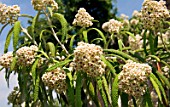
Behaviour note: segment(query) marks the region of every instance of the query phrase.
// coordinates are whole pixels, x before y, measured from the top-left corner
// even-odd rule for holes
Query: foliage
[[[37,12],[36,17],[29,17],[31,24],[26,28],[23,27],[20,21],[17,21],[11,25],[11,29],[7,35],[4,50],[7,55],[0,56],[0,65],[10,62],[9,66],[1,68],[6,70],[6,77],[7,83],[10,78],[10,73],[15,72],[18,76],[18,82],[19,88],[15,88],[13,93],[9,95],[8,100],[14,106],[59,107],[57,106],[68,107],[95,106],[100,107],[117,107],[121,105],[123,106],[140,106],[144,107],[147,106],[152,107],[157,105],[158,107],[169,106],[170,102],[170,69],[170,45],[169,38],[170,34],[169,21],[165,19],[161,24],[163,26],[156,30],[150,29],[145,29],[145,26],[139,16],[140,12],[136,15],[135,15],[130,19],[123,17],[115,17],[115,20],[99,20],[102,19],[108,15],[108,19],[113,18],[108,12],[107,15],[101,14],[98,9],[94,11],[88,7],[94,4],[94,0],[86,2],[77,0],[74,2],[67,2],[63,0],[63,3],[73,7],[68,8],[60,7],[59,11],[53,11],[53,9],[49,7]],[[95,18],[92,22],[101,24],[94,27],[93,26],[87,27],[75,27],[75,29],[71,29],[72,26],[70,22],[75,18],[67,16],[71,14],[73,16],[77,13],[78,7],[74,7],[74,4],[88,9],[86,11]],[[8,49],[10,42],[13,42],[13,58],[9,60],[12,57],[8,57]],[[103,5],[103,10],[104,12],[107,6],[111,9],[110,0],[108,0],[108,5]],[[131,90],[136,84],[137,80],[141,81],[140,87],[135,87]],[[127,87],[124,91],[122,86],[128,86],[128,82],[131,87]],[[142,88],[143,86],[144,88],[140,94],[138,89]],[[100,72],[101,68],[105,70],[104,74]],[[0,31],[2,31],[6,25],[4,25]],[[126,84],[120,86],[121,82]],[[100,3],[107,3],[105,0]],[[126,91],[129,91],[134,94],[130,94]],[[105,30],[97,28],[99,26]],[[85,4],[89,2],[89,6]],[[90,32],[94,32],[92,36]],[[66,14],[68,10],[70,13]],[[61,9],[67,9],[62,11]],[[101,5],[96,3],[96,5]],[[95,74],[100,73],[100,75]],[[137,92],[140,96],[136,94]]]

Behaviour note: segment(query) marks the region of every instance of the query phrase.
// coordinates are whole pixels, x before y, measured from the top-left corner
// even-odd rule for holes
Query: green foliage
[[[169,74],[165,71],[169,71],[170,67],[170,51],[169,38],[166,42],[165,37],[160,40],[160,34],[166,34],[169,30],[169,28],[161,28],[160,32],[145,29],[139,17],[133,17],[128,20],[128,25],[125,24],[125,20],[123,18],[115,17],[115,14],[111,12],[114,10],[112,6],[111,0],[72,0],[68,1],[64,0],[55,0],[58,2],[59,10],[55,11],[49,7],[45,10],[39,11],[35,17],[31,16],[29,22],[30,25],[26,28],[23,27],[20,21],[17,21],[13,24],[6,37],[4,53],[7,53],[12,39],[13,45],[13,58],[11,61],[9,57],[2,58],[4,64],[9,61],[10,65],[9,69],[3,66],[0,70],[5,69],[5,78],[9,84],[10,74],[14,72],[18,74],[19,93],[21,93],[19,97],[26,106],[56,107],[60,106],[67,107],[82,107],[86,106],[107,107],[117,107],[120,105],[124,107],[132,106],[136,107],[140,106],[145,107],[153,107],[157,104],[153,100],[152,91],[158,98],[156,99],[159,107],[164,105],[167,106],[170,102],[170,83]],[[140,85],[142,88],[143,84],[146,88],[144,95],[138,96],[132,96],[132,94],[126,94],[127,89],[133,93],[136,88],[137,92],[139,87],[136,86],[134,90],[129,90],[134,87],[127,87],[126,91],[121,90],[120,89],[120,75],[124,69],[125,71],[130,67],[124,66],[129,60],[138,63],[147,63],[146,65],[150,66],[152,70],[149,77],[149,79],[145,72],[141,74],[141,83],[143,80],[142,76],[145,75],[146,82]],[[94,17],[93,23],[93,27],[84,27],[72,26],[73,20],[77,11],[80,7],[84,7],[89,14]],[[21,66],[19,62],[19,58],[16,53],[18,49],[24,46],[29,46],[33,45],[38,48],[38,49],[28,61],[33,62],[29,65]],[[103,23],[113,18],[122,23],[122,27],[118,33],[114,32],[111,33],[101,28]],[[101,53],[99,47],[86,51],[93,51],[87,56],[75,53],[82,50],[76,50],[77,44],[80,41],[99,46],[103,49]],[[134,68],[137,72],[137,74],[127,73],[123,78],[124,79],[132,78],[130,85],[139,78],[136,78],[139,72],[145,71],[145,67],[141,71],[135,66]],[[104,68],[104,73],[100,76],[94,77],[85,72],[99,73],[101,68]],[[32,55],[32,50],[27,51],[23,55],[23,57],[26,53],[28,58]],[[134,19],[140,21],[135,25],[130,22]],[[78,68],[77,64],[81,64],[82,61],[87,63]],[[8,24],[8,23],[1,27],[0,34]],[[15,102],[9,102],[14,106],[21,106]],[[80,56],[81,61],[75,59]],[[129,75],[135,76],[134,78],[127,76]],[[101,57],[95,56],[97,53]],[[21,15],[19,17],[26,16],[28,15]],[[94,56],[89,55],[95,53]],[[59,71],[63,69],[63,73]],[[43,76],[48,73],[50,75]],[[18,99],[16,95],[14,99]],[[169,20],[164,23],[169,23]],[[49,81],[46,83],[43,81]],[[62,90],[61,92],[57,90]]]

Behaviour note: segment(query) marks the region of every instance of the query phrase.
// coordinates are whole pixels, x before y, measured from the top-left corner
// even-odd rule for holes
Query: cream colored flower
[[[123,27],[123,23],[119,21],[114,19],[110,19],[109,22],[105,22],[102,26],[102,28],[103,30],[112,34],[113,33],[119,33],[119,32]]]
[[[82,71],[86,73],[87,73],[87,75],[91,77],[95,77],[100,76],[105,73],[105,69],[106,65],[104,63],[101,59],[100,57],[103,53],[103,49],[101,47],[94,44],[90,44],[82,42],[79,42],[77,47],[75,48],[74,53],[74,58],[72,64],[73,68],[77,71]]]
[[[72,24],[76,26],[87,27],[89,27],[93,25],[92,20],[95,18],[91,17],[91,16],[87,11],[86,13],[86,9],[82,8],[81,8],[77,11],[79,12],[75,15],[75,19],[74,19]]]
[[[147,86],[147,79],[151,72],[152,72],[152,68],[147,64],[142,64],[134,62],[130,60],[128,60],[128,62],[124,65],[122,70],[120,74],[119,75],[118,80],[119,78],[119,86],[120,90],[121,90],[126,93],[130,95],[138,97],[142,95],[146,92]]]
[[[47,86],[51,89],[55,89],[58,93],[61,93],[65,91],[67,87],[66,86],[66,75],[65,71],[60,68],[57,68],[49,72],[46,72],[44,75],[43,73],[42,80],[46,86]]]

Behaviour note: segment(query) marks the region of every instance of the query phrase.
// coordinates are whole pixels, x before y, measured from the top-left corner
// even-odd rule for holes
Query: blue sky
[[[10,86],[8,89],[5,79],[4,71],[3,71],[1,72],[0,73],[0,82],[1,80],[0,89],[0,107],[9,107],[11,106],[7,105],[7,98],[8,94],[12,91],[13,87],[17,85],[17,77],[14,75],[13,74],[10,78]],[[143,2],[143,0],[117,0],[117,4],[116,5],[118,8],[118,17],[121,14],[127,14],[130,18],[134,10],[140,10]],[[36,11],[34,11],[33,7],[31,5],[31,0],[0,0],[1,3],[9,5],[14,5],[16,4],[20,6],[21,10],[21,14],[28,14],[34,16],[36,15]],[[6,27],[0,36],[0,55],[4,54],[3,53],[4,42],[6,37],[7,32],[5,31],[9,31],[10,27],[9,25],[8,27]],[[26,26],[27,21],[26,20],[28,19],[20,18],[21,21],[24,26]],[[0,29],[2,27],[1,23],[0,25]],[[8,49],[11,50],[12,50],[12,48]]]

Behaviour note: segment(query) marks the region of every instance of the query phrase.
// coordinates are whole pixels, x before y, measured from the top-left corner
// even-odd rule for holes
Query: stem
[[[48,23],[49,24],[54,37],[55,37],[55,38],[60,45],[62,49],[67,53],[65,54],[69,54],[65,47],[60,41],[55,32],[52,26],[52,23],[49,17],[45,11],[44,12],[44,13],[47,19]]]
[[[30,40],[32,40],[35,45],[38,46],[37,42],[34,40],[33,39],[28,32],[27,29],[26,29],[21,26],[22,31],[23,31]]]

